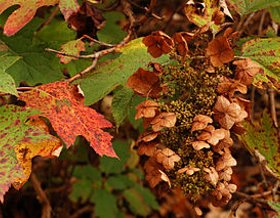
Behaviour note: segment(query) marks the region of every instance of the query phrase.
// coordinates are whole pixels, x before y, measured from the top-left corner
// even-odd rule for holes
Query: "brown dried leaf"
[[[220,25],[224,20],[224,18],[225,14],[219,9],[221,8],[217,8],[214,12],[212,16],[212,22],[213,20],[216,25]]]
[[[156,132],[149,130],[150,131],[145,131],[140,134],[136,142],[136,144],[137,146],[140,142],[144,141],[145,142],[149,142],[157,138],[157,137],[160,133],[161,132]]]
[[[158,103],[155,102],[151,100],[146,100],[135,107],[135,108],[137,111],[135,116],[135,120],[137,120],[143,117],[148,118],[153,118],[156,114],[158,107]]]
[[[214,206],[223,206],[227,205],[229,201],[232,197],[231,193],[235,192],[237,187],[233,184],[229,184],[226,182],[222,182],[224,183],[219,183],[219,184],[216,189],[212,192],[212,194],[214,197],[214,199],[212,199],[212,202]]]
[[[232,48],[230,46],[228,40],[225,36],[221,36],[223,37],[219,37],[212,40],[209,44],[206,51],[206,54],[210,56],[210,60],[211,64],[215,67],[221,66],[225,63],[227,63],[233,60],[234,58],[234,52]]]
[[[197,138],[197,139],[202,141],[206,141],[210,144],[212,145],[216,145],[219,141],[225,138],[226,130],[224,129],[215,129],[214,126],[210,125],[208,125],[201,133]]]
[[[162,181],[161,174],[159,171],[164,169],[162,165],[158,163],[154,157],[150,157],[145,163],[144,168],[146,172],[146,174],[145,178],[149,183],[149,185],[153,188],[160,182]]]
[[[153,32],[151,35],[147,36],[143,39],[143,43],[148,47],[148,51],[154,58],[158,58],[159,57],[164,53],[165,54],[169,54],[167,53],[171,52],[172,48],[174,45],[174,43],[172,39],[162,31],[155,31],[157,32]]]
[[[202,130],[207,127],[208,123],[212,123],[213,122],[212,118],[208,117],[209,116],[199,114],[198,116],[197,114],[193,120],[193,122],[191,132],[199,130]]]
[[[153,119],[150,123],[152,126],[153,131],[158,132],[156,131],[160,131],[162,128],[166,127],[170,128],[175,126],[176,122],[176,115],[174,113],[170,112],[162,112]]]
[[[221,152],[224,148],[228,148],[233,145],[233,141],[230,137],[230,132],[229,130],[225,130],[225,136],[221,141],[220,139],[219,143],[212,147],[213,150],[218,153],[222,154]]]

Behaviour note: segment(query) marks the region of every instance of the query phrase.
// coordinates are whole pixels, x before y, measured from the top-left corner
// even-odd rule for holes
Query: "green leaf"
[[[273,7],[280,6],[280,1],[278,0],[228,0],[231,6],[242,16],[243,16],[252,12],[253,12],[267,8]]]
[[[269,8],[269,13],[270,11],[271,17],[272,19],[279,24],[280,24],[280,6],[276,7],[273,7]]]
[[[132,100],[133,94],[134,96],[134,91],[131,89],[125,86],[115,92],[114,95],[112,103],[112,110],[113,116],[116,122],[117,127],[119,127],[128,115],[130,110],[131,110]]]
[[[278,130],[273,126],[273,122],[271,118],[268,114],[266,110],[265,110],[262,117],[260,121],[260,131],[256,131],[258,130],[250,124],[248,123],[244,123],[244,124],[247,129],[247,131],[241,136],[240,137],[241,139],[252,154],[256,149],[261,155],[263,155],[268,163],[268,167],[280,177],[280,153],[278,152],[280,148],[279,143]]]
[[[114,44],[115,44],[122,41],[127,34],[127,32],[123,31],[121,26],[116,23],[120,21],[120,20],[125,19],[125,17],[122,13],[114,11],[105,13],[102,14],[106,20],[106,24],[105,25],[101,30],[97,32],[98,39],[103,42]]]
[[[264,82],[268,83],[275,88],[279,90],[280,88],[280,76],[279,78],[280,72],[280,37],[273,38],[267,38],[265,39],[259,38],[248,41],[242,46],[242,56],[247,57],[251,59],[258,64],[263,68],[264,72],[263,74],[258,74],[255,78],[254,83],[258,86]]]
[[[126,189],[130,187],[132,187],[136,184],[131,180],[130,180],[129,176],[125,175],[118,175],[114,176],[110,176],[107,182],[111,186],[116,190],[122,190]]]
[[[80,179],[82,180],[78,180],[73,184],[72,189],[72,191],[70,195],[69,196],[72,201],[76,202],[80,200],[84,203],[92,196],[93,192],[93,186],[92,188],[93,182],[87,179]]]
[[[91,202],[94,202],[95,204],[95,208],[94,213],[96,217],[105,218],[115,218],[118,211],[117,204],[117,198],[108,191],[103,189],[99,189],[101,190],[96,190],[92,198],[91,197]]]
[[[41,19],[33,19],[28,25],[14,36],[8,37],[1,35],[0,38],[0,47],[5,47],[6,49],[0,51],[0,56],[7,55],[19,58],[19,60],[17,61],[6,70],[6,73],[10,74],[14,79],[17,84],[21,82],[26,81],[30,85],[34,85],[40,83],[50,83],[65,78],[59,68],[59,62],[53,54],[48,53],[44,51],[45,47],[41,44],[34,44],[32,40],[34,30],[39,26],[42,21]],[[52,60],[56,59],[55,62]]]
[[[280,203],[278,202],[268,201],[268,203],[272,208],[278,212],[278,216],[276,217],[280,218]]]
[[[147,216],[150,214],[151,210],[149,206],[147,204],[146,206],[145,200],[142,195],[139,191],[133,188],[132,188],[125,190],[123,193],[123,195],[125,199],[129,204],[129,207],[132,212],[137,215],[143,216]]]
[[[125,142],[121,141],[114,141],[113,143],[113,147],[120,160],[118,160],[118,159],[105,156],[101,157],[100,165],[100,169],[105,173],[108,174],[113,173],[111,174],[116,174],[121,173],[125,166],[128,159],[130,155],[129,145]]]
[[[76,166],[73,173],[73,176],[80,179],[83,178],[85,178],[91,181],[97,181],[101,180],[101,173],[94,167],[90,165],[86,165],[84,166]]]
[[[155,210],[158,210],[159,209],[159,205],[155,197],[151,192],[150,189],[144,187],[140,185],[136,185],[134,188],[140,193],[141,193],[141,194],[144,199],[145,204],[149,205],[150,206]]]
[[[22,166],[17,159],[15,151],[15,146],[21,143],[38,143],[54,139],[52,137],[52,136],[41,130],[29,125],[26,125],[25,122],[29,116],[36,114],[40,114],[38,110],[11,105],[6,105],[1,107],[0,108],[0,161],[1,165],[0,178],[1,183],[0,190],[0,201],[4,202],[3,201],[3,197],[6,191],[8,190],[12,183],[17,183],[18,188],[23,184],[19,181],[23,181],[26,177],[23,173]]]
[[[85,95],[85,104],[88,105],[92,104],[96,102],[105,96],[112,91],[117,87],[125,84],[129,76],[135,72],[139,67],[146,68],[149,62],[165,63],[168,62],[169,58],[166,54],[157,59],[153,58],[147,53],[147,49],[142,42],[142,38],[139,38],[132,41],[120,49],[119,52],[121,52],[117,58],[98,64],[97,69],[93,72],[86,75],[81,79],[76,81],[76,83],[80,83],[83,91]]]
[[[9,74],[5,73],[5,70],[15,63],[21,57],[13,56],[8,56],[7,54],[5,55],[0,56],[0,92],[13,94],[14,95],[18,96],[18,94],[15,86],[15,82],[14,80]]]

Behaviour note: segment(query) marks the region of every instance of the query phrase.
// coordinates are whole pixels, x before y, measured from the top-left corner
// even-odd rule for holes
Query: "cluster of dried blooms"
[[[171,187],[181,187],[186,194],[201,194],[211,191],[213,206],[222,206],[228,203],[236,189],[236,185],[230,183],[232,172],[232,167],[238,164],[231,154],[230,147],[234,144],[230,134],[242,134],[245,130],[241,123],[250,116],[250,101],[239,97],[234,97],[235,92],[246,93],[248,85],[252,83],[254,78],[262,69],[250,59],[244,59],[233,62],[236,67],[235,72],[230,71],[225,64],[234,60],[234,53],[229,40],[235,36],[230,29],[225,31],[224,35],[214,39],[209,43],[205,53],[205,48],[191,45],[191,41],[201,34],[201,30],[194,33],[183,32],[175,34],[172,38],[160,31],[153,33],[143,39],[143,43],[148,47],[148,52],[154,57],[159,57],[163,54],[169,54],[171,58],[177,59],[179,66],[162,66],[156,63],[150,63],[151,71],[140,68],[127,80],[127,86],[131,88],[140,96],[147,99],[136,107],[137,112],[134,119],[143,119],[143,124],[146,131],[141,134],[136,143],[139,155],[145,155],[149,157],[145,164],[146,178],[152,188],[163,181]],[[197,55],[205,55],[203,59],[195,59]],[[208,41],[208,36],[202,40]]]

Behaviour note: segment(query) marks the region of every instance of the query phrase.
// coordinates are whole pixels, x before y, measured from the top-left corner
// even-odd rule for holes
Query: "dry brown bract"
[[[143,117],[148,118],[153,118],[156,114],[156,112],[158,108],[158,103],[155,102],[151,100],[146,100],[135,107],[135,108],[137,111],[135,116],[135,120],[137,120]]]
[[[204,141],[195,141],[191,143],[193,144],[192,145],[194,149],[198,151],[203,149],[204,148],[210,148],[211,146],[207,143]]]
[[[191,132],[199,130],[202,130],[207,127],[208,123],[212,123],[213,122],[212,118],[208,117],[209,116],[199,114],[198,116],[197,114],[193,120],[193,122]]]
[[[140,142],[144,141],[145,142],[149,142],[157,138],[157,137],[160,133],[161,132],[156,132],[149,130],[150,131],[145,131],[140,134],[136,142],[136,144],[137,146]]]
[[[227,38],[225,36],[221,36],[223,37],[216,38],[211,41],[208,46],[206,52],[206,54],[210,56],[210,60],[211,64],[215,67],[221,66],[225,63],[227,63],[233,60],[234,58],[234,52],[232,48],[231,48]]]
[[[181,33],[175,33],[173,37],[173,38],[175,45],[176,49],[180,55],[184,57],[184,59],[188,51],[188,46],[187,41],[189,37],[187,33],[183,32],[179,32]]]
[[[161,183],[162,179],[161,177],[162,175],[159,170],[163,171],[162,170],[164,169],[162,165],[158,163],[154,157],[150,157],[146,162],[144,166],[146,173],[145,179],[149,182],[149,184],[153,189],[160,181]]]
[[[231,176],[233,172],[231,167],[225,167],[224,169],[218,172],[219,176],[219,180],[229,181],[231,180]]]
[[[199,140],[203,141],[207,141],[209,144],[214,145],[218,144],[219,141],[225,138],[226,130],[224,129],[215,129],[214,126],[210,125],[206,127],[197,138]]]
[[[222,81],[218,84],[217,92],[221,94],[229,93],[229,96],[233,96],[236,91],[238,91],[243,94],[246,94],[247,92],[247,86],[243,84],[238,81],[233,79],[229,79],[229,78],[223,76],[220,80]]]
[[[230,103],[230,101],[226,98],[223,96],[218,96],[216,103],[213,109],[214,113],[214,118],[220,123],[222,127],[228,130],[229,129],[236,123],[243,121],[248,115],[246,111],[241,108],[237,103]]]
[[[159,149],[155,152],[154,157],[155,157],[157,162],[163,165],[165,169],[173,169],[176,161],[177,162],[181,160],[181,159],[175,152],[168,148],[162,149],[164,150]]]
[[[202,169],[208,174],[205,174],[204,178],[215,186],[216,186],[217,182],[218,184],[219,176],[217,172],[214,167],[209,167],[211,168],[206,168]]]
[[[140,155],[153,156],[156,150],[157,150],[157,146],[160,144],[156,142],[145,143],[147,142],[141,142],[138,147],[137,152],[138,155]]]
[[[233,141],[230,136],[230,132],[231,131],[227,130],[225,132],[225,136],[222,140],[218,141],[220,142],[211,148],[217,153],[222,154],[222,151],[224,148],[228,148],[233,145]]]
[[[223,183],[218,184],[217,188],[212,192],[212,194],[214,197],[213,202],[212,200],[213,205],[217,207],[219,206],[223,206],[227,205],[229,201],[232,197],[231,193],[234,193],[236,191],[237,187],[235,184],[228,184],[227,182],[223,182]]]
[[[237,65],[236,70],[235,79],[239,80],[240,82],[241,83],[248,86],[248,85],[252,84],[253,81],[255,76],[259,73],[263,73],[263,69],[257,63],[253,62],[250,58],[247,58],[243,60],[234,61],[233,64]]]
[[[218,160],[216,164],[216,170],[219,171],[223,170],[224,168],[229,167],[235,166],[237,165],[237,161],[233,158],[229,149],[227,148],[225,148],[224,151],[225,151],[222,155]]]
[[[153,98],[158,98],[160,97],[160,93],[162,90],[161,86],[160,88],[159,78],[151,72],[143,69],[141,68],[139,68],[136,72],[129,77],[127,82],[126,85],[128,87],[132,89],[141,97],[145,97],[149,96]]]
[[[185,167],[178,170],[179,175],[180,174],[185,173],[188,175],[192,175],[196,172],[200,171],[200,169],[195,167]]]
[[[166,181],[171,189],[171,183],[169,178],[163,171],[159,170],[159,171],[161,175],[161,178],[165,183]]]
[[[153,69],[153,73],[157,76],[161,76],[163,73],[163,66],[162,68],[161,64],[152,62],[149,62],[148,67],[152,67]]]
[[[148,47],[148,51],[154,58],[158,58],[159,57],[164,53],[164,54],[168,54],[172,49],[172,48],[174,45],[174,43],[170,37],[163,32],[161,31],[156,31],[158,32],[153,32],[151,35],[147,36],[143,39],[143,43]]]
[[[171,128],[169,127],[174,127],[176,122],[176,115],[174,113],[170,112],[163,112],[156,116],[150,123],[152,126],[153,131],[155,131],[155,132],[159,131],[163,128],[166,127]]]

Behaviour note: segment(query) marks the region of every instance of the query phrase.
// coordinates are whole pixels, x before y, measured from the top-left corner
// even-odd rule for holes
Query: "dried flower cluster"
[[[237,66],[234,73],[224,64],[231,62],[234,58],[234,53],[229,41],[235,34],[230,35],[231,31],[227,29],[223,36],[216,38],[209,43],[208,37],[201,34],[201,32],[191,33],[184,32],[175,34],[173,39],[160,31],[144,38],[143,42],[148,48],[148,52],[154,57],[158,57],[164,54],[169,54],[172,59],[177,60],[177,63],[164,66],[156,63],[150,63],[151,71],[140,68],[128,79],[127,86],[133,89],[138,95],[147,99],[136,107],[137,112],[134,119],[143,119],[143,125],[147,130],[140,135],[137,141],[138,155],[145,155],[149,157],[145,164],[146,178],[152,188],[162,181],[172,187],[179,187],[194,200],[199,195],[210,191],[212,195],[212,201],[215,206],[222,206],[228,203],[236,189],[236,185],[230,183],[232,172],[232,167],[238,164],[231,154],[230,147],[234,144],[230,134],[241,134],[245,131],[241,122],[250,116],[250,101],[239,97],[234,97],[235,92],[247,93],[247,86],[253,82],[254,76],[262,70],[249,59],[239,60],[232,63]],[[196,36],[202,41],[201,45],[193,45],[192,41]],[[205,55],[205,58],[197,58]]]

